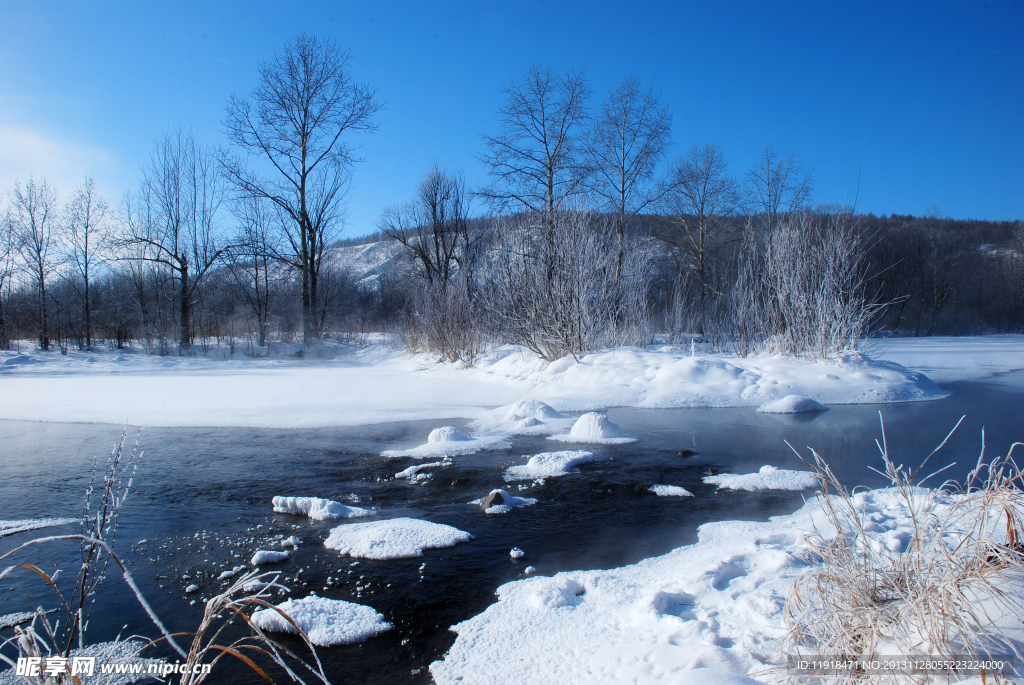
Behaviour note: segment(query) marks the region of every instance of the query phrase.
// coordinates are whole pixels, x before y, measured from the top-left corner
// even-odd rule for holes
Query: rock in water
[[[488,509],[489,507],[501,505],[506,503],[505,498],[501,491],[499,490],[490,493],[487,496],[480,500],[480,506],[484,509]]]

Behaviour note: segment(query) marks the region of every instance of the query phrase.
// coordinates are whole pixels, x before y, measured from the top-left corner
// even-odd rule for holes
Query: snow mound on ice
[[[416,476],[424,469],[440,466],[447,466],[451,465],[451,461],[447,460],[440,461],[423,464],[413,465],[395,474],[395,479],[405,479],[416,480]]]
[[[649,490],[659,496],[692,497],[695,495],[682,487],[669,485],[663,485],[655,484],[650,487]]]
[[[428,436],[427,440],[428,444],[445,443],[470,440],[463,433],[453,426],[445,426],[439,428],[433,429]]]
[[[500,493],[502,497],[502,503],[490,506],[484,510],[486,514],[495,514],[506,513],[514,508],[518,508],[533,505],[538,501],[534,498],[518,497],[510,495],[507,491],[500,489],[495,489],[488,494]],[[471,504],[480,505],[484,498],[479,498],[468,503]]]
[[[6,520],[0,520],[0,538],[22,532],[44,528],[79,523],[79,519],[71,518],[40,518],[36,519]]]
[[[800,395],[787,395],[785,397],[765,403],[758,408],[756,412],[763,413],[791,414],[798,413],[822,411],[829,409],[827,407],[812,398]]]
[[[267,563],[275,563],[287,560],[290,556],[289,552],[265,550],[258,550],[252,557],[250,563],[252,566],[256,566]]]
[[[637,438],[625,435],[619,426],[610,421],[605,415],[594,412],[589,412],[579,417],[568,435],[552,435],[549,439],[567,442],[581,442],[603,444],[622,444],[638,442]]]
[[[811,472],[780,469],[766,464],[756,473],[740,475],[730,474],[722,474],[704,477],[703,482],[707,484],[714,484],[727,489],[750,491],[777,490],[802,490],[815,487],[819,484],[817,477]]]
[[[314,520],[320,521],[362,517],[374,514],[372,510],[344,505],[336,501],[312,497],[293,497],[275,496],[272,501],[274,512],[301,515],[306,515]]]
[[[517,421],[531,418],[540,421],[556,419],[566,419],[572,418],[557,411],[547,404],[543,402],[535,400],[521,400],[512,404],[506,413],[505,418],[506,421]]]
[[[275,607],[285,613],[309,638],[314,645],[323,647],[358,642],[391,629],[393,625],[385,621],[383,616],[371,607],[346,601],[311,596],[301,599],[289,599]],[[251,617],[252,623],[264,631],[296,633],[295,627],[275,610],[265,609],[255,612]]]
[[[450,547],[473,539],[472,535],[451,526],[410,518],[398,518],[380,521],[342,525],[334,528],[325,542],[325,547],[356,557],[381,560],[422,556],[425,549]]]
[[[591,452],[583,451],[557,451],[553,452],[544,452],[530,457],[526,464],[510,467],[504,472],[505,481],[526,480],[539,478],[564,476],[579,471],[574,467],[579,464],[593,462],[595,457]]]
[[[385,457],[408,457],[421,458],[464,455],[471,454],[486,448],[506,448],[511,446],[499,436],[468,437],[456,428],[452,426],[445,426],[432,430],[428,436],[427,442],[414,448],[403,450],[390,450],[380,453]]]

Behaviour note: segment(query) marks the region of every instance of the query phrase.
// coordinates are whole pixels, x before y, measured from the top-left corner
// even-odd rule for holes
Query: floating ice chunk
[[[589,412],[579,417],[568,435],[552,435],[549,439],[567,442],[579,442],[603,444],[624,444],[638,442],[637,438],[625,435],[619,426],[610,421],[605,415],[594,412]]]
[[[332,529],[324,546],[350,556],[373,559],[389,559],[422,556],[425,549],[449,547],[473,539],[473,535],[450,526],[412,518],[398,518],[387,520],[338,526]]]
[[[471,501],[470,504],[474,504],[484,506],[484,510],[486,514],[493,514],[506,513],[514,508],[529,506],[534,504],[538,501],[534,498],[519,497],[513,496],[504,490],[496,489],[490,492],[486,497]]]
[[[0,616],[0,630],[2,630],[13,627],[32,620],[36,617],[36,612],[17,612]]]
[[[289,552],[282,551],[260,550],[251,557],[251,565],[256,566],[268,563],[275,563],[287,560],[290,556]]]
[[[372,510],[344,505],[336,501],[312,497],[292,497],[274,496],[273,501],[274,512],[302,515],[306,515],[317,521],[364,517],[373,514]]]
[[[594,455],[586,451],[557,451],[555,452],[545,452],[532,456],[526,464],[511,467],[505,471],[504,476],[506,481],[539,479],[562,476],[577,472],[576,465],[594,461]]]
[[[80,519],[70,518],[40,518],[36,519],[6,520],[0,520],[0,537],[8,536],[13,534],[37,529],[79,523]]]
[[[511,404],[505,417],[506,421],[517,421],[531,418],[538,422],[530,425],[536,425],[543,420],[560,419],[566,419],[570,417],[557,411],[547,404],[536,400],[521,400]]]
[[[287,538],[283,539],[280,543],[282,547],[290,547],[297,550],[300,541],[293,535]]]
[[[252,623],[264,631],[296,633],[295,624],[303,631],[315,646],[328,646],[358,642],[391,629],[393,625],[385,621],[383,616],[371,607],[346,601],[309,596],[302,599],[289,599],[275,607],[293,620],[295,626],[274,609],[266,609],[255,612],[251,617]]]
[[[659,496],[692,497],[695,495],[682,487],[669,485],[660,485],[656,484],[651,486],[649,490]]]
[[[799,395],[788,395],[782,398],[770,401],[760,406],[756,411],[760,413],[769,413],[788,414],[823,411],[829,408],[810,397]]]
[[[779,469],[773,466],[765,465],[756,473],[740,475],[730,474],[722,474],[704,477],[704,483],[717,485],[721,488],[750,491],[777,490],[803,490],[817,486],[819,482],[816,476],[811,472]]]
[[[195,592],[199,589],[198,585],[194,584],[190,584],[192,585],[187,586],[184,591],[186,594],[190,594]]]
[[[226,570],[219,575],[217,579],[218,581],[230,579],[236,575],[236,571],[230,570]]]
[[[528,566],[524,569],[523,573],[526,575],[531,575],[535,573],[536,573],[537,569],[533,566]]]
[[[516,560],[521,558],[526,555],[523,550],[517,547],[511,549],[510,554],[511,559]]]
[[[414,465],[407,468],[402,471],[395,474],[395,479],[414,479],[415,476],[420,475],[420,472],[425,469],[440,466],[449,466],[452,462],[446,459],[445,460],[423,464]],[[429,477],[429,474],[421,474],[426,476]]]
[[[427,443],[407,450],[390,450],[382,452],[383,457],[407,457],[422,458],[471,454],[483,449],[492,447],[503,448],[509,447],[508,443],[498,436],[468,437],[456,428],[451,426],[446,426],[432,430],[428,436]]]

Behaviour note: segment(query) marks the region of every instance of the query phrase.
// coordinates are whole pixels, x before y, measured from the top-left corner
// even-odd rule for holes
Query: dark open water
[[[989,454],[1004,453],[1015,439],[1024,439],[1024,395],[973,383],[955,383],[953,397],[936,402],[881,406],[838,406],[817,415],[759,415],[753,409],[609,410],[609,418],[642,440],[638,445],[577,447],[595,452],[596,462],[581,466],[581,473],[551,480],[523,494],[539,499],[537,505],[491,516],[466,503],[504,485],[502,470],[522,461],[521,455],[572,447],[538,438],[513,437],[512,448],[456,457],[424,486],[393,480],[392,475],[417,461],[379,457],[382,450],[416,445],[440,422],[406,422],[354,428],[285,430],[184,428],[145,428],[139,441],[146,452],[121,522],[116,549],[128,562],[146,597],[171,630],[187,631],[198,625],[202,604],[188,605],[182,573],[202,580],[201,597],[221,587],[212,579],[222,567],[246,563],[267,536],[295,534],[304,541],[296,556],[278,567],[291,578],[302,567],[301,581],[291,584],[296,598],[309,593],[370,604],[395,625],[394,629],[359,644],[319,650],[333,683],[430,683],[425,666],[443,655],[455,638],[447,627],[486,609],[500,584],[519,578],[528,564],[542,574],[625,565],[695,541],[699,524],[722,519],[762,519],[799,508],[801,493],[717,491],[700,480],[709,469],[746,473],[768,463],[784,468],[803,468],[786,444],[814,447],[848,484],[885,485],[867,466],[881,466],[874,440],[880,436],[878,410],[884,414],[890,451],[905,464],[915,464],[938,444],[963,413],[967,419],[933,465],[958,464],[943,476],[960,478],[977,460],[984,425]],[[95,457],[103,461],[121,432],[117,426],[0,421],[0,519],[78,515]],[[333,524],[271,513],[273,495],[317,496],[379,509],[377,518],[413,516],[451,525],[474,534],[474,541],[449,549],[428,550],[423,558],[352,563],[320,545]],[[153,626],[112,573],[102,589],[102,608],[89,627],[90,642],[136,633],[154,636]],[[0,587],[0,615],[54,604],[44,587],[26,573]],[[76,547],[32,552],[31,561],[47,569],[72,568]],[[42,533],[78,532],[73,525],[0,538],[3,551]],[[695,498],[657,497],[646,490],[654,483],[684,486]],[[255,675],[241,668],[223,667],[211,682],[251,682]],[[527,556],[512,562],[508,550],[520,546]],[[354,579],[370,584],[357,599]],[[327,576],[344,581],[324,591]],[[681,447],[697,451],[692,457],[677,456]]]

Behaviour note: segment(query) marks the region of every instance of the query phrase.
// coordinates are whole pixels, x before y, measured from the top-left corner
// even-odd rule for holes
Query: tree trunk
[[[40,326],[39,337],[40,348],[44,351],[49,351],[50,341],[48,334],[48,314],[46,304],[45,276],[40,269],[39,278],[39,282],[40,286],[39,291],[40,294],[39,305]]]
[[[189,333],[190,313],[190,308],[188,284],[188,268],[187,263],[182,265],[180,270],[181,284],[180,301],[179,350],[188,352],[191,346]]]

